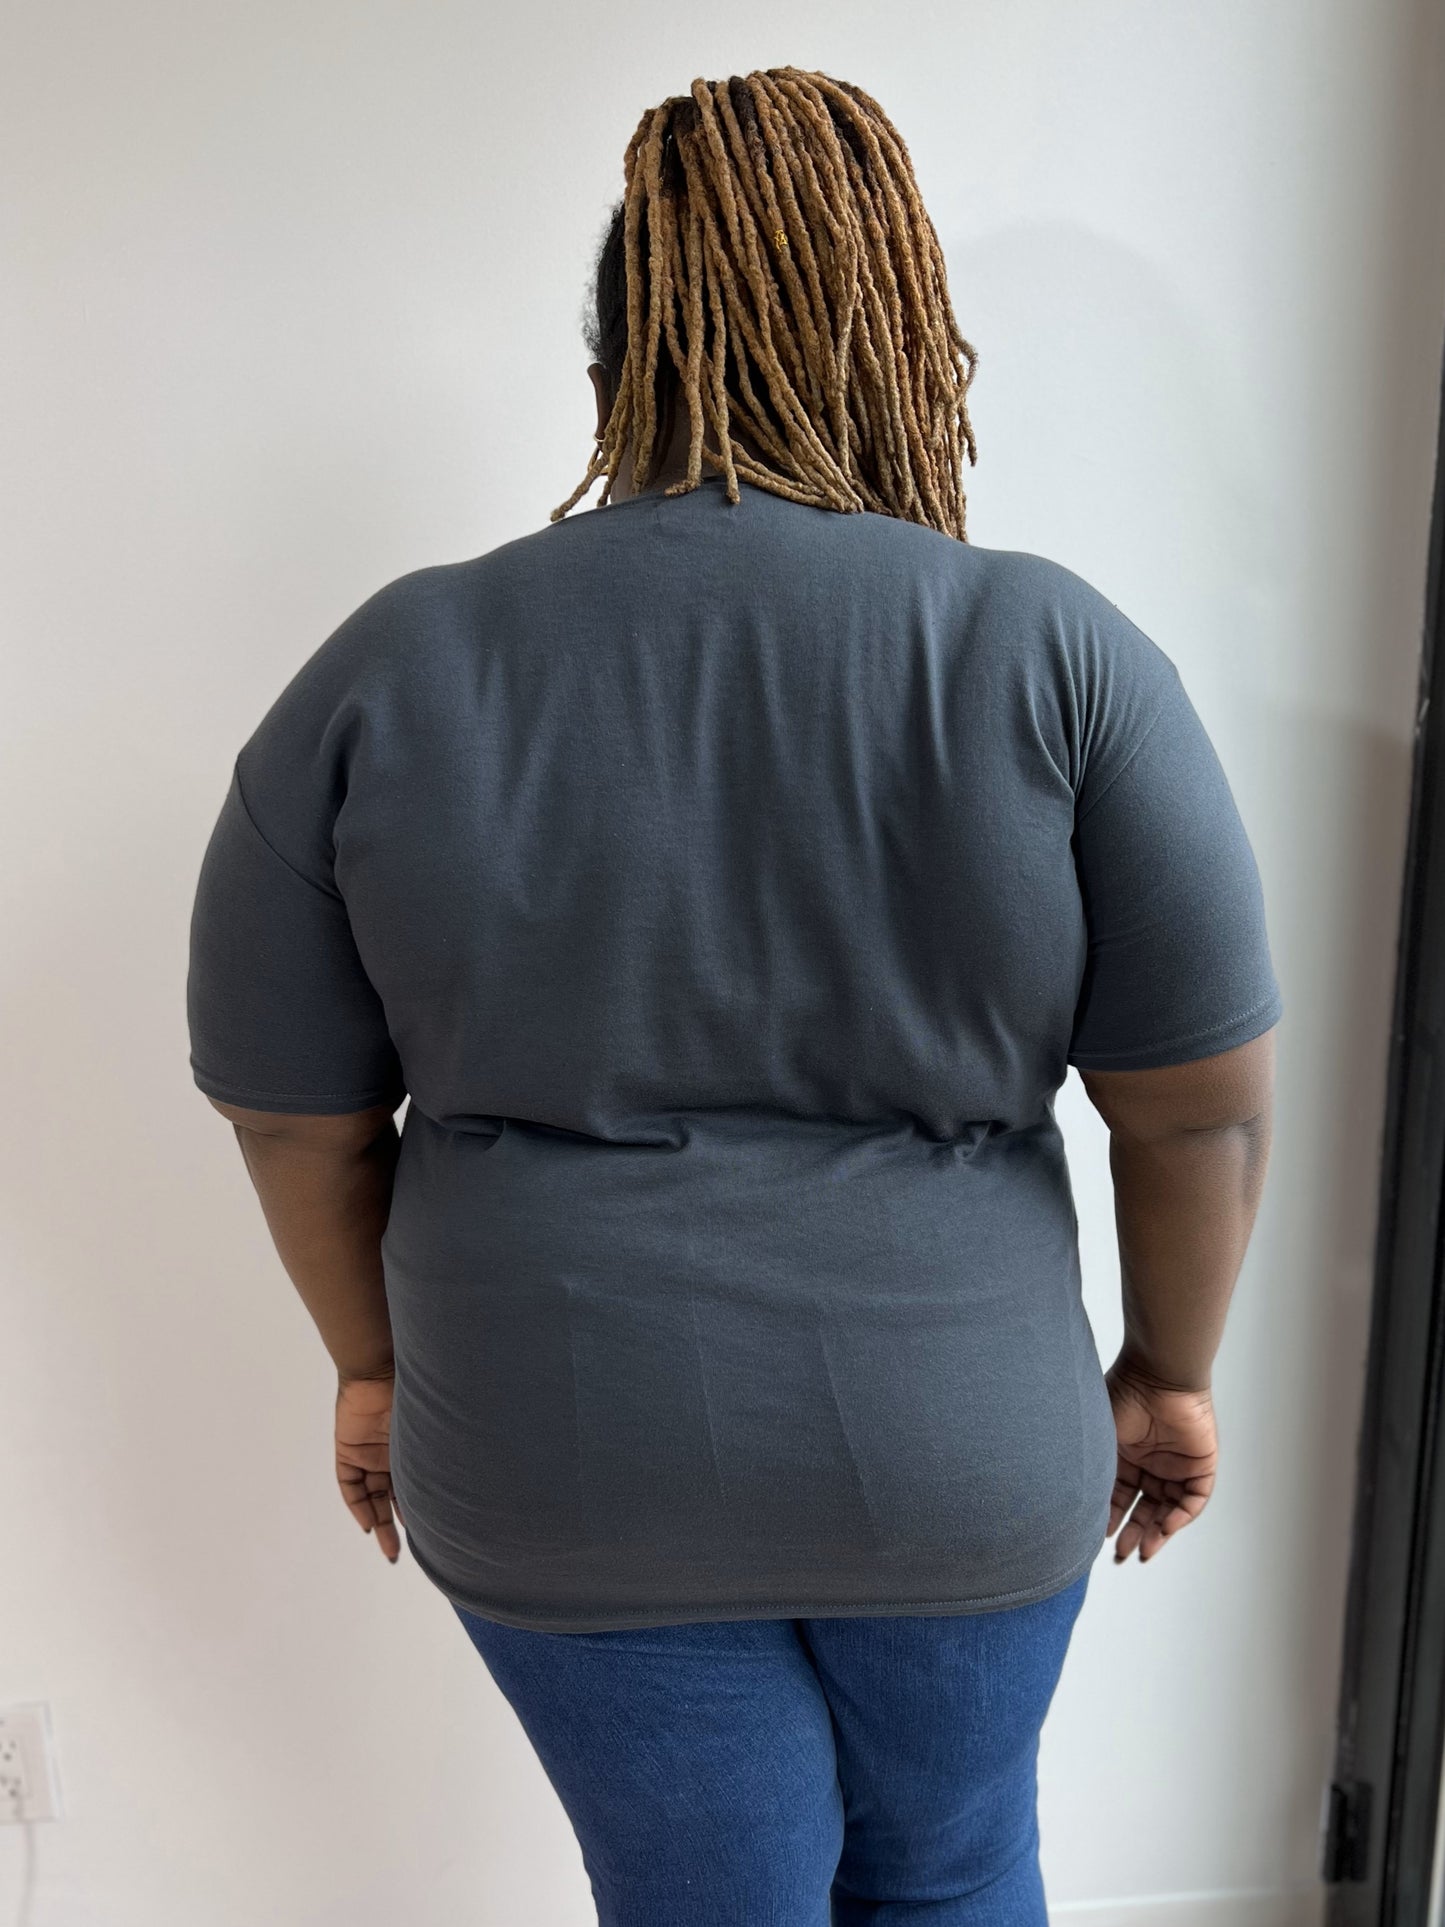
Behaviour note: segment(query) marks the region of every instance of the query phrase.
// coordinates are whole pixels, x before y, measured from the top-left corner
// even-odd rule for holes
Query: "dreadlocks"
[[[738,503],[740,479],[798,502],[848,512],[873,511],[925,524],[967,541],[962,471],[977,455],[965,399],[978,358],[954,321],[938,236],[919,196],[907,147],[877,102],[861,89],[819,73],[784,67],[692,87],[644,114],[624,153],[624,193],[598,263],[595,347],[611,378],[612,410],[582,482],[550,518],[560,520],[603,473],[605,505],[630,438],[635,486],[643,490],[666,448],[678,399],[686,408],[690,431],[686,477],[666,489],[672,496],[698,487],[704,462],[725,476],[728,501]]]

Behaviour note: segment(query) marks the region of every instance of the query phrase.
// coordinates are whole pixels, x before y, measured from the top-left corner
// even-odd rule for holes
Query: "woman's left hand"
[[[392,1564],[399,1559],[400,1541],[395,1520],[400,1520],[390,1482],[390,1432],[394,1379],[389,1375],[384,1377],[339,1379],[335,1415],[336,1474],[344,1501],[364,1532],[374,1532],[379,1547]]]

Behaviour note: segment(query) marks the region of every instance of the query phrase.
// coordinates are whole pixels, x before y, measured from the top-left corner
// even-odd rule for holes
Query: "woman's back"
[[[411,1096],[384,1250],[398,1365],[391,1470],[413,1553],[453,1599],[490,1617],[561,1630],[743,1615],[963,1610],[1045,1596],[1090,1565],[1103,1540],[1116,1464],[1115,1426],[1081,1299],[1074,1205],[1051,1101],[1069,1066],[1124,1070],[1208,1056],[1260,1035],[1280,1016],[1255,867],[1223,773],[1170,660],[1102,596],[1057,564],[966,544],[913,522],[812,508],[745,484],[734,506],[716,477],[682,495],[641,494],[382,589],[306,663],[242,750],[198,892],[191,987],[197,1081],[229,1102],[316,1112]]]

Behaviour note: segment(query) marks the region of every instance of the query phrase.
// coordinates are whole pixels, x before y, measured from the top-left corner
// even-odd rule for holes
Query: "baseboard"
[[[1050,1921],[1061,1927],[1318,1927],[1322,1919],[1326,1891],[1322,1882],[1307,1886],[1280,1890],[1203,1892],[1164,1894],[1119,1900],[1050,1903]]]

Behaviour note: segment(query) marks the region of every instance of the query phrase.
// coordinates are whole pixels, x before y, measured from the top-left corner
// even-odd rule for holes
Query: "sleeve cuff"
[[[407,1097],[406,1090],[394,1084],[356,1093],[301,1093],[258,1090],[215,1077],[192,1063],[194,1083],[207,1096],[245,1108],[290,1115],[340,1115],[367,1110],[386,1102],[394,1112]]]
[[[1118,1051],[1070,1053],[1066,1062],[1079,1070],[1123,1070],[1161,1068],[1217,1055],[1253,1040],[1273,1027],[1283,1015],[1282,992],[1276,987],[1262,1002],[1219,1025],[1152,1046],[1130,1048]]]

